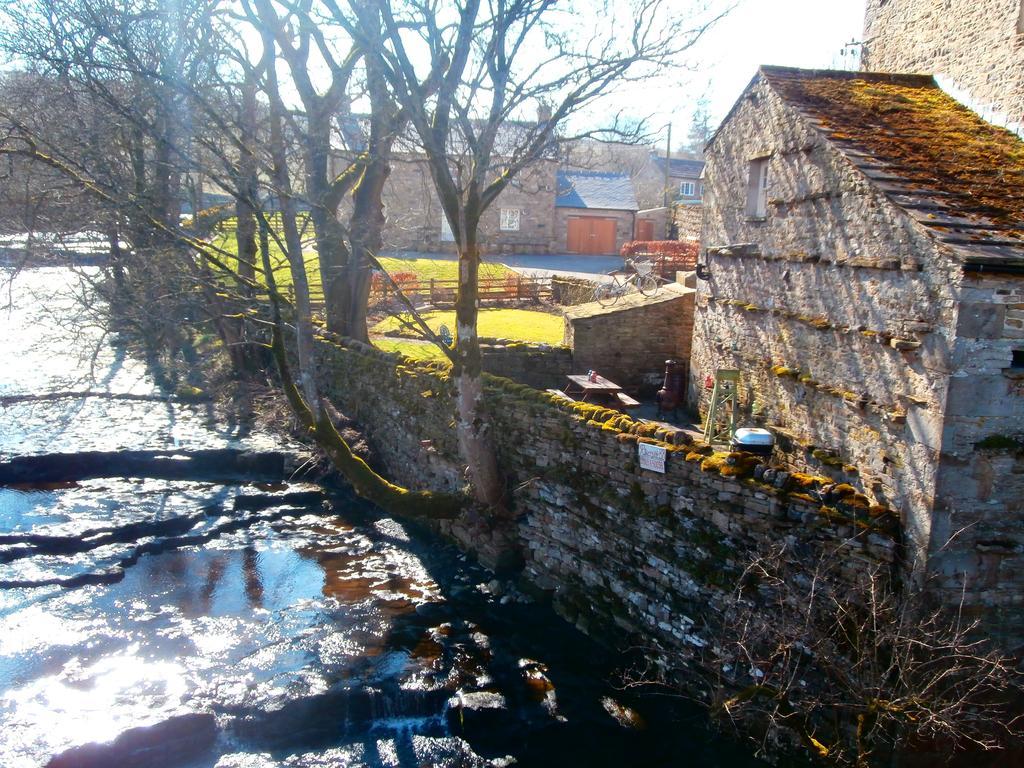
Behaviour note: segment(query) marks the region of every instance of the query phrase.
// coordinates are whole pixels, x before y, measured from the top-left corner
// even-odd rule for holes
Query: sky
[[[843,45],[851,40],[860,41],[863,28],[864,0],[740,0],[738,6],[702,39],[693,50],[691,58],[696,71],[671,73],[646,87],[642,98],[633,108],[649,116],[652,131],[670,121],[673,125],[673,147],[685,139],[697,98],[706,94],[712,126],[717,126],[762,64],[815,68],[857,69],[860,57],[841,56]],[[658,105],[652,113],[651,104]]]

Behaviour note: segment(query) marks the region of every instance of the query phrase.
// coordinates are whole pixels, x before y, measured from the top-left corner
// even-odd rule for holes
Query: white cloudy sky
[[[693,59],[699,70],[693,73],[675,73],[648,87],[634,109],[651,114],[651,126],[655,128],[671,120],[673,124],[673,145],[677,145],[676,137],[685,138],[695,99],[706,91],[713,124],[719,123],[761,64],[817,68],[857,68],[859,60],[844,59],[840,52],[845,42],[862,39],[864,0],[740,0],[738,7],[698,43]]]

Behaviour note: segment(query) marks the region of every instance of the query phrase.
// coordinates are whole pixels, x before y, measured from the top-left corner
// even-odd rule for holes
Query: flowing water
[[[645,765],[748,766],[755,761],[704,729],[697,709],[615,688],[611,681],[617,660],[541,607],[427,533],[396,521],[340,490],[299,483],[106,477],[71,482],[0,487],[0,766],[118,765],[206,767],[324,766]],[[39,269],[25,272],[7,292],[0,329],[0,459],[93,451],[230,448],[251,451],[296,450],[282,440],[220,423],[208,406],[102,397],[96,393],[158,394],[145,366],[109,342],[97,321],[71,296],[81,284],[69,269]],[[42,401],[9,398],[56,392],[93,394]],[[68,750],[93,743],[108,751]]]

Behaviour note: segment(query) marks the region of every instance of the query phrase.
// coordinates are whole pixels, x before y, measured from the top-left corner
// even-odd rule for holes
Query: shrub
[[[628,241],[622,246],[621,253],[622,257],[641,256],[667,257],[674,261],[682,261],[685,265],[692,266],[696,264],[699,251],[699,244],[691,241]]]

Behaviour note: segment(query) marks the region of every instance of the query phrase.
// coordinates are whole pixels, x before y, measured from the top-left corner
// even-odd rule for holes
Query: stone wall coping
[[[613,306],[605,307],[597,302],[592,302],[567,309],[564,316],[570,320],[574,320],[615,314],[627,311],[641,309],[650,306],[676,300],[696,293],[696,289],[675,283],[671,283],[662,286],[658,293],[648,298],[639,293],[622,296]]]

